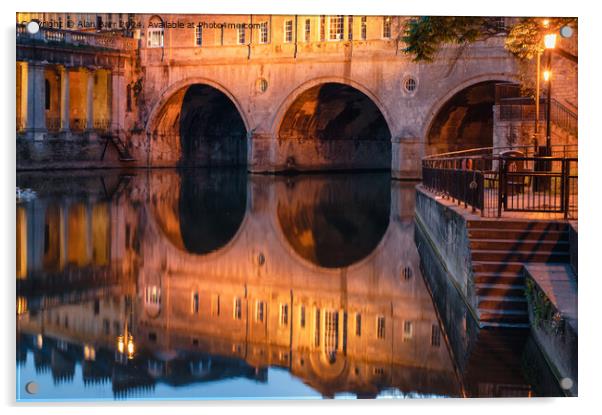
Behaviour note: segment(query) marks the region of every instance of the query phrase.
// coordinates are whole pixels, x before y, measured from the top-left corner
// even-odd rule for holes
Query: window
[[[343,32],[344,22],[344,18],[341,14],[337,16],[330,17],[329,22],[329,40],[342,40],[344,35]]]
[[[329,358],[330,362],[334,362],[335,357],[338,346],[338,329],[339,315],[337,311],[325,311],[325,339],[324,350]]]
[[[417,80],[411,76],[404,79],[403,84],[403,86],[404,90],[408,93],[414,93],[417,87]]]
[[[288,309],[288,304],[281,304],[280,309],[280,324],[283,325],[288,325],[288,313],[289,307]]]
[[[234,319],[239,320],[241,320],[242,316],[242,302],[240,298],[235,298],[234,303],[234,311],[233,315]]]
[[[361,337],[361,314],[357,313],[355,316],[355,334],[357,337]]]
[[[240,27],[238,28],[237,29],[237,43],[242,45],[246,43],[246,32],[245,27]]]
[[[325,39],[325,24],[326,19],[324,15],[321,15],[320,18],[320,41],[324,41]]]
[[[154,48],[163,47],[164,33],[164,32],[163,28],[150,28],[148,29],[148,33],[147,46],[150,48]]]
[[[434,347],[439,347],[440,345],[441,333],[439,325],[435,324],[432,325],[431,340],[431,345]]]
[[[360,29],[360,34],[361,40],[366,40],[367,38],[367,18],[366,16],[362,16],[360,21],[361,25]]]
[[[103,331],[105,335],[109,335],[110,333],[110,321],[107,319],[103,319]]]
[[[320,342],[320,310],[316,308],[315,317],[315,346],[319,348]]]
[[[302,305],[300,307],[300,325],[303,329],[305,326],[305,307],[306,306]]]
[[[47,254],[49,250],[50,246],[50,226],[47,222],[45,225],[44,238],[44,254]]]
[[[45,110],[50,110],[50,105],[51,98],[50,100],[51,94],[51,90],[50,83],[48,79],[45,79]]]
[[[264,44],[268,43],[268,22],[265,22],[261,24],[260,29],[260,43]]]
[[[117,336],[121,333],[121,326],[118,320],[113,322],[114,335]]]
[[[220,296],[215,294],[212,296],[211,305],[211,315],[214,316],[219,316],[220,314]]]
[[[156,286],[151,286],[146,288],[145,295],[145,300],[146,304],[160,304],[161,298],[161,289]]]
[[[198,292],[194,292],[192,296],[192,313],[197,314],[199,313],[199,294]]]
[[[265,303],[262,301],[257,301],[256,306],[256,311],[255,318],[256,322],[262,322],[264,321],[265,313]]]
[[[391,38],[391,17],[389,16],[384,16],[383,19],[383,38],[387,39]]]
[[[304,38],[305,42],[309,43],[311,39],[311,19],[307,19],[305,20],[304,31]]]
[[[410,278],[411,280],[412,274],[413,276],[411,267],[407,266],[405,266],[402,271],[404,280],[409,280]]]
[[[385,337],[385,317],[380,315],[377,319],[377,338],[380,339],[384,339]]]
[[[284,26],[284,43],[288,43],[292,42],[293,28],[293,24],[292,20],[286,20]]]
[[[99,315],[100,311],[100,301],[97,299],[96,298],[93,305],[94,315]]]
[[[413,337],[413,323],[410,321],[404,321],[403,332],[403,339],[404,341],[409,340]]]
[[[201,25],[200,24],[195,27],[195,45],[198,46],[202,46],[203,29]]]
[[[348,40],[353,40],[353,16],[348,16]]]

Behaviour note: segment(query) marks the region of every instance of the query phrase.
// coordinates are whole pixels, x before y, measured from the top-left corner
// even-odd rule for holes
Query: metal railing
[[[539,212],[563,215],[565,219],[576,219],[578,215],[578,167],[577,150],[569,146],[556,146],[551,149],[551,156],[535,155],[528,147],[524,153],[516,149],[506,150],[499,148],[484,148],[430,156],[423,159],[422,163],[423,183],[424,187],[475,212],[479,211],[482,216],[502,216],[503,212]]]
[[[522,99],[505,99],[500,102],[498,119],[502,121],[534,121],[536,113],[535,107],[533,100],[521,98]],[[572,111],[553,98],[551,104],[551,122],[561,128],[575,135],[578,135],[578,116]],[[539,119],[543,126],[547,119],[547,115],[544,101],[539,108]]]

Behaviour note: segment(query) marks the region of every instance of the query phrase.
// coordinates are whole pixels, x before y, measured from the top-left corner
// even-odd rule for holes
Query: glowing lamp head
[[[545,48],[548,49],[553,49],[555,48],[556,40],[556,34],[548,34],[544,36],[544,40]]]
[[[550,80],[551,76],[551,71],[547,70],[543,72],[543,77],[545,82],[548,82]]]
[[[128,358],[131,359],[132,359],[134,355],[135,349],[134,343],[132,338],[131,337],[128,341],[127,346]]]
[[[117,348],[119,353],[123,354],[125,349],[125,345],[123,336],[119,336],[117,340]]]
[[[549,19],[544,19],[542,22],[542,23],[544,27],[548,27],[549,25]]]

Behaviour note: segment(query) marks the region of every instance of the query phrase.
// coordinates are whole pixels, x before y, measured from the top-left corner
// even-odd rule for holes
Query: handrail
[[[530,121],[535,120],[535,106],[533,102],[523,101],[519,99],[506,98],[499,101],[499,106],[498,119],[504,121]],[[555,99],[552,99],[551,106],[551,121],[557,126],[575,134],[578,134],[578,115],[570,109]],[[541,105],[539,111],[540,111],[539,118],[543,123],[547,118],[547,113],[545,109],[545,105]]]
[[[482,216],[496,215],[500,217],[504,211],[525,212],[539,212],[563,214],[565,218],[576,218],[578,197],[578,161],[577,157],[567,157],[566,148],[563,155],[534,156],[517,151],[505,155],[493,153],[494,148],[490,147],[435,155],[422,159],[423,186],[428,189],[447,198],[454,200],[475,212],[480,210]]]
[[[514,146],[483,147],[436,154],[424,157],[423,160],[441,159],[443,158],[462,157],[484,155],[493,155],[512,150],[524,151],[526,155],[532,153],[534,149],[534,145],[518,145]],[[578,150],[578,145],[574,144],[561,145],[552,145],[552,154],[562,153],[563,155],[572,154],[576,154]]]

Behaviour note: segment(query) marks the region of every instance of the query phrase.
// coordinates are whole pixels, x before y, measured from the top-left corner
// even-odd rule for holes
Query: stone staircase
[[[481,327],[528,327],[527,301],[524,295],[525,283],[523,268],[524,263],[568,263],[570,259],[568,226],[567,222],[489,220],[467,221],[471,250],[474,288]]]
[[[123,162],[131,162],[135,161],[135,160],[130,153],[126,145],[121,140],[118,135],[108,133],[103,135],[100,137],[106,140],[105,146],[100,159],[103,160],[109,143],[113,144],[119,155],[119,160]]]

